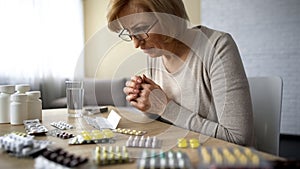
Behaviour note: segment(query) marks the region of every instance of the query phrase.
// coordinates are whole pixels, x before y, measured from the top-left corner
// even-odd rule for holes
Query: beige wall
[[[140,72],[145,68],[146,64],[146,57],[141,54],[139,50],[134,48],[132,43],[124,42],[120,42],[107,49],[100,49],[107,43],[103,39],[101,33],[107,31],[106,24],[106,10],[109,0],[83,0],[84,4],[85,35],[86,48],[85,49],[85,77],[95,77],[101,79],[108,79],[120,77],[129,77]],[[200,0],[184,0],[192,24],[200,24]],[[110,36],[117,36],[117,34],[113,34],[115,35]]]

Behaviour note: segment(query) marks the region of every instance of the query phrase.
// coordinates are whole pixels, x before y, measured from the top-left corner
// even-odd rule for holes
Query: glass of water
[[[65,82],[66,86],[66,90],[67,104],[68,116],[71,117],[81,117],[83,112],[84,91],[83,86],[83,82],[81,81],[67,81]]]

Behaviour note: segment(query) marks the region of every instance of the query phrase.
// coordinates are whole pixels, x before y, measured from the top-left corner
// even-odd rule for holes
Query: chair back
[[[281,78],[276,76],[277,77],[249,77],[248,80],[249,84],[252,103],[254,120],[254,133],[255,147],[260,151],[266,152],[275,155],[279,155],[280,126],[281,116],[282,94],[282,89],[283,83]]]

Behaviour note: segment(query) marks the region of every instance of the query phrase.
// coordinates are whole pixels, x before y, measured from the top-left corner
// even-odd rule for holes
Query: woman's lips
[[[153,53],[154,52],[153,49],[155,48],[150,48],[146,49],[142,49],[144,53],[149,54]]]

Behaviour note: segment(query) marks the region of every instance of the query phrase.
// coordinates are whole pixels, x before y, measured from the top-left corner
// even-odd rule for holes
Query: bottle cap
[[[16,91],[18,91],[20,93],[24,93],[29,91],[30,89],[30,85],[26,84],[20,84],[15,86]]]
[[[29,99],[38,99],[42,96],[41,95],[40,91],[30,91],[25,93],[27,94]]]
[[[15,91],[15,86],[13,85],[1,85],[0,88],[0,92],[3,93],[13,94]]]
[[[16,101],[23,102],[27,101],[27,95],[25,94],[15,94],[11,95],[11,101]]]

